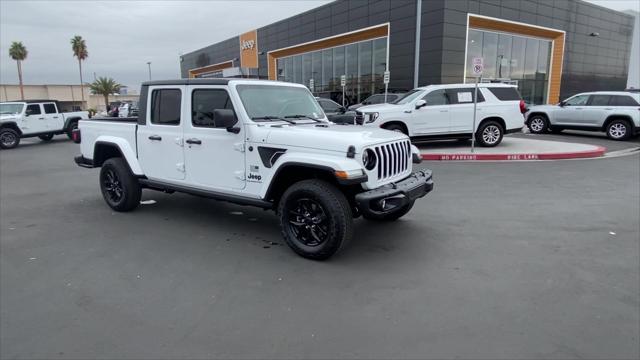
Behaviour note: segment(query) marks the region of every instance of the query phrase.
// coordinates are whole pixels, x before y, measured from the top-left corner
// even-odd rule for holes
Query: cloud
[[[25,84],[74,84],[79,82],[78,65],[71,50],[70,39],[75,35],[81,35],[86,41],[90,57],[83,63],[83,74],[85,81],[92,81],[94,72],[97,76],[109,76],[121,83],[136,88],[148,78],[147,62],[151,61],[153,79],[180,77],[179,54],[192,51],[325,4],[327,0],[307,1],[0,1],[0,84],[17,83],[16,63],[8,56],[8,50],[12,41],[22,41],[29,51],[28,59],[23,64]]]

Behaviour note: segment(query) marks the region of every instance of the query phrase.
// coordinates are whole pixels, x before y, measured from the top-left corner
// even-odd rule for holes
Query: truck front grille
[[[378,180],[382,180],[394,177],[408,170],[411,165],[411,150],[410,141],[407,140],[388,144],[385,144],[374,147],[374,151],[377,157],[377,172]]]
[[[361,112],[356,110],[355,123],[359,125],[363,125],[365,121],[364,120],[364,114]]]

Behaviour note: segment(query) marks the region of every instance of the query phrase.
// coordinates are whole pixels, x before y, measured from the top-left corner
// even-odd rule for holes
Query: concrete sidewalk
[[[421,157],[425,160],[452,161],[489,160],[549,160],[598,157],[603,156],[607,149],[601,146],[565,142],[505,137],[500,145],[493,148],[476,147],[474,153],[471,152],[471,141],[464,142],[456,141],[440,141],[418,145],[421,151]]]

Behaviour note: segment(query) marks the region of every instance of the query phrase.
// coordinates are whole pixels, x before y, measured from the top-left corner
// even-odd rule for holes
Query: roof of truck
[[[247,79],[242,79],[220,78],[190,78],[188,79],[160,80],[158,80],[143,82],[142,86],[167,85],[227,85],[230,81],[235,80],[249,80]]]

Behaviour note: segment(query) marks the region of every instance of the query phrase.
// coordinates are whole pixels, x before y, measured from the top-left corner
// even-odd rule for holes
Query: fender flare
[[[305,167],[316,170],[326,172],[334,176],[335,171],[342,171],[353,170],[362,168],[357,161],[346,157],[342,158],[317,154],[300,153],[290,154],[286,153],[279,158],[272,168],[272,172],[268,180],[268,184],[261,189],[260,197],[265,198],[275,186],[275,182],[279,173],[289,167]],[[358,183],[367,180],[363,178],[362,180],[357,181]]]
[[[115,146],[120,152],[126,161],[130,168],[133,174],[137,176],[144,176],[144,173],[141,167],[137,158],[136,152],[132,149],[130,144],[124,139],[118,137],[103,135],[97,138],[94,144],[94,153],[93,155],[95,160],[96,151],[95,151],[98,145],[102,145]]]
[[[6,121],[8,122],[4,122],[0,123],[0,128],[4,128],[5,127],[13,129],[17,131],[20,137],[23,134],[17,123],[18,122],[12,121]]]
[[[66,118],[65,121],[63,128],[63,130],[67,130],[70,123],[78,121],[83,119],[80,117],[69,117],[71,118]]]

